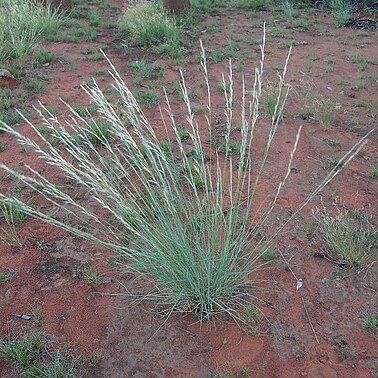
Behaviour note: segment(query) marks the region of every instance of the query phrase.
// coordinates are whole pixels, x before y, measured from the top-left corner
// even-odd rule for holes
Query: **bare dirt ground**
[[[17,228],[21,247],[0,244],[0,270],[14,273],[14,278],[0,285],[0,338],[37,329],[47,336],[56,347],[68,345],[77,353],[98,357],[98,363],[87,371],[89,377],[201,377],[214,376],[289,377],[378,377],[377,332],[362,326],[363,315],[378,313],[377,263],[373,262],[363,269],[345,269],[315,255],[325,248],[320,235],[310,233],[311,211],[320,202],[318,197],[295,220],[274,245],[290,263],[292,274],[278,253],[269,270],[263,272],[261,278],[267,280],[265,298],[271,305],[262,307],[266,319],[251,318],[251,329],[245,330],[223,316],[201,326],[194,317],[173,316],[165,322],[153,303],[137,301],[126,293],[142,289],[134,277],[112,270],[109,265],[112,253],[30,218]],[[33,105],[40,101],[47,106],[55,106],[58,116],[65,116],[68,110],[58,99],[62,98],[73,106],[90,106],[79,84],[94,75],[101,87],[106,88],[112,84],[109,76],[98,73],[109,68],[98,50],[107,46],[106,54],[132,88],[143,91],[148,88],[162,95],[161,85],[165,85],[173,94],[176,114],[184,116],[184,109],[172,83],[179,78],[178,70],[181,66],[195,95],[194,101],[200,108],[204,94],[198,62],[200,37],[210,56],[225,49],[231,39],[236,46],[233,58],[234,67],[242,67],[248,81],[252,81],[254,68],[259,62],[259,45],[263,24],[267,22],[267,42],[265,79],[277,83],[276,72],[282,69],[289,45],[294,44],[289,66],[288,81],[292,88],[273,153],[270,158],[264,189],[270,189],[270,180],[276,177],[276,167],[285,161],[299,126],[303,124],[303,131],[296,155],[290,183],[279,203],[275,222],[281,223],[325,176],[332,162],[364,134],[376,126],[378,114],[378,42],[376,31],[334,27],[330,17],[313,9],[301,10],[298,17],[304,23],[295,28],[277,12],[221,9],[217,14],[201,16],[200,22],[187,31],[191,44],[185,51],[184,62],[179,62],[139,48],[123,47],[115,29],[99,25],[95,41],[49,42],[43,47],[57,56],[56,60],[37,71],[50,77],[38,95],[29,94]],[[378,179],[372,173],[372,167],[378,164],[378,134],[374,133],[366,146],[323,192],[323,203],[331,206],[336,196],[342,198],[347,208],[367,211],[377,220]],[[1,134],[0,139],[8,147],[0,153],[0,161],[18,169],[32,160],[42,172],[48,168],[37,162],[31,151],[25,152],[9,135]],[[141,60],[164,67],[164,76],[143,79],[141,83],[135,83],[130,63]],[[219,62],[209,61],[209,69],[215,83],[220,80],[219,73],[227,71],[227,58]],[[89,266],[103,278],[99,286],[90,285],[84,272]],[[302,293],[316,336],[310,326],[294,275],[304,280]],[[40,314],[40,321],[24,321],[13,316],[16,312]],[[114,21],[120,10],[98,8],[104,19]],[[0,377],[12,376],[11,369],[5,360],[0,360]],[[158,122],[159,114],[156,106],[145,110],[149,120]],[[218,118],[222,119],[222,92],[218,91],[214,99],[219,105]],[[324,105],[315,116],[308,106],[308,102]],[[2,185],[9,187],[14,184],[1,172]],[[16,127],[27,135],[30,131],[26,123]],[[122,1],[108,0],[111,4],[121,9]],[[50,169],[49,175],[59,175]],[[237,78],[242,74],[235,69]]]

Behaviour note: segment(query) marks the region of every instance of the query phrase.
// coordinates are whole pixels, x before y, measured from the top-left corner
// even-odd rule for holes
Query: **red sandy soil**
[[[267,281],[265,298],[271,305],[263,308],[266,319],[251,322],[252,331],[241,328],[225,317],[219,317],[208,323],[199,324],[193,316],[173,316],[166,323],[151,303],[137,303],[125,291],[125,286],[131,292],[140,288],[139,282],[108,267],[112,253],[30,218],[17,229],[22,246],[18,248],[0,243],[0,267],[2,271],[15,271],[15,278],[0,285],[0,338],[23,334],[32,329],[40,330],[56,347],[68,345],[78,354],[100,356],[100,362],[86,375],[93,377],[184,377],[229,376],[274,377],[378,377],[377,333],[363,327],[361,319],[365,314],[378,314],[377,264],[373,262],[362,270],[340,269],[327,260],[314,257],[324,247],[319,236],[307,237],[305,225],[311,217],[311,209],[320,204],[317,199],[289,225],[286,233],[276,241],[275,248],[289,261],[294,274],[304,280],[302,295],[319,344],[312,330],[293,275],[278,254],[270,269],[260,275]],[[378,57],[377,32],[335,28],[329,17],[309,10],[301,17],[311,24],[308,31],[299,31],[289,28],[279,15],[269,12],[223,11],[220,15],[205,16],[191,34],[193,44],[186,52],[185,63],[182,67],[187,76],[188,85],[202,95],[205,90],[198,85],[202,78],[197,61],[200,37],[210,53],[223,48],[232,34],[239,48],[233,64],[243,61],[247,79],[252,80],[253,70],[259,59],[259,47],[251,41],[261,38],[263,21],[267,21],[266,79],[277,81],[276,70],[282,68],[287,49],[278,47],[285,41],[295,40],[301,43],[293,48],[287,79],[293,88],[269,163],[263,189],[271,188],[293,145],[297,128],[303,124],[303,131],[294,162],[295,169],[279,202],[273,223],[281,224],[327,173],[326,160],[333,155],[339,156],[364,134],[376,126],[378,102]],[[138,48],[123,49],[114,30],[98,28],[98,39],[94,42],[64,43],[46,43],[45,48],[60,58],[40,70],[51,77],[44,89],[32,102],[58,106],[58,115],[64,117],[67,111],[59,96],[74,106],[88,106],[88,100],[80,87],[83,79],[92,76],[96,70],[109,68],[104,60],[88,60],[83,50],[110,46],[107,55],[128,83],[133,73],[128,63],[144,58],[147,62],[161,64],[166,69],[162,82],[168,87],[179,78],[178,65],[169,59]],[[322,193],[325,205],[332,205],[335,196],[341,197],[347,208],[367,210],[377,219],[378,180],[370,175],[371,166],[378,163],[378,134],[374,132],[367,145]],[[337,116],[326,129],[310,119],[303,106],[304,86],[312,84],[312,92],[338,102],[341,106]],[[0,155],[1,162],[19,169],[29,162],[51,176],[58,174],[37,161],[31,151],[25,154],[9,135],[1,135],[0,139],[8,146]],[[83,268],[89,265],[103,276],[103,284],[92,288],[83,277]],[[43,316],[40,324],[20,320],[11,314],[37,312]],[[210,76],[217,77],[227,70],[227,62],[209,63]],[[274,21],[285,29],[286,38],[269,36],[270,28]],[[373,62],[363,70],[353,61],[357,53]],[[10,367],[5,360],[0,360],[0,377],[12,376]],[[158,122],[159,112],[154,108],[145,111],[151,122]],[[109,76],[100,76],[98,81],[102,89],[111,84]],[[220,25],[220,32],[212,34],[205,31],[208,24]],[[218,92],[214,98],[222,118],[222,93]],[[183,116],[184,109],[179,100],[173,102],[175,111]],[[360,80],[367,82],[367,88],[357,89],[355,84]],[[16,128],[27,134],[31,132],[25,123]],[[1,173],[1,181],[9,187],[12,183]],[[201,96],[193,101],[201,103]],[[108,1],[120,5],[121,1]]]

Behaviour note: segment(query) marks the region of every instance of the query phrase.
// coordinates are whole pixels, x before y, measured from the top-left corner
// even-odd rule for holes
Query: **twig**
[[[306,316],[317,343],[318,344],[320,344],[320,342],[318,338],[315,330],[312,323],[307,307],[305,303],[304,298],[302,291],[302,287],[300,286],[299,288],[297,285],[297,290],[299,291],[302,302],[305,312]],[[297,283],[299,281],[288,262],[280,250],[278,250],[281,256],[287,267],[290,271]]]
[[[310,317],[308,312],[307,307],[305,303],[304,298],[302,291],[302,288],[300,288],[298,289],[300,294],[304,309],[309,323],[315,338],[317,342],[317,344],[320,344],[320,342],[318,338],[314,328]]]

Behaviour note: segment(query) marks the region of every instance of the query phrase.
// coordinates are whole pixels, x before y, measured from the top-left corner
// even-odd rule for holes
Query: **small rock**
[[[12,89],[18,86],[20,83],[8,70],[4,69],[0,69],[0,88],[8,88]]]

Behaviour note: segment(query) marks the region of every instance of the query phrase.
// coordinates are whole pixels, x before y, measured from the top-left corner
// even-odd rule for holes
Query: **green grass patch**
[[[365,218],[354,219],[352,215],[346,210],[335,205],[335,214],[331,213],[324,207],[315,211],[315,217],[318,222],[318,229],[330,251],[335,254],[346,264],[352,267],[361,265],[371,260],[377,254],[378,248],[378,231],[370,224],[370,219]]]
[[[374,330],[378,330],[378,315],[365,315],[362,320],[362,323],[365,328],[373,329]]]
[[[63,14],[51,6],[40,2],[28,0],[2,0],[0,3],[0,61],[15,58],[22,67],[26,58],[36,46],[38,41],[42,37],[49,37],[57,35],[59,29],[63,22]]]
[[[269,2],[266,0],[237,0],[235,7],[242,9],[259,10],[266,9]]]
[[[56,58],[54,54],[49,52],[45,50],[40,50],[34,57],[32,63],[32,67],[35,68],[39,68],[48,63],[49,63],[53,62]]]
[[[141,2],[141,3],[129,6],[122,15],[119,20],[119,30],[122,35],[128,36],[133,44],[136,45],[148,47],[164,44],[172,46],[178,46],[181,42],[182,37],[180,28],[176,25],[175,21],[162,7],[155,3]]]
[[[13,90],[6,88],[0,88],[0,120],[10,126],[21,122],[22,118],[17,112],[16,109],[20,110],[24,112],[26,107],[27,101],[27,94],[23,91],[19,89]],[[1,124],[0,126],[0,134],[1,132]]]

